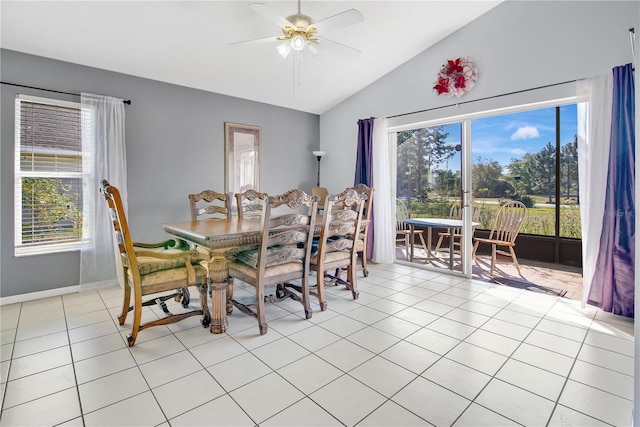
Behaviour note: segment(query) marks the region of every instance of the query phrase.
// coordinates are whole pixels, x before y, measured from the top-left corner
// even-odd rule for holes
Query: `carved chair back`
[[[230,195],[223,193],[219,193],[212,190],[205,190],[196,194],[189,194],[191,218],[192,221],[209,218],[218,217],[222,215],[228,219],[231,219],[231,210]]]
[[[138,332],[148,327],[173,323],[195,315],[203,315],[203,325],[208,325],[210,318],[206,303],[207,270],[199,265],[200,259],[197,250],[183,250],[187,247],[180,247],[174,239],[158,243],[140,243],[132,241],[119,190],[106,180],[102,180],[100,190],[107,203],[115,237],[122,263],[124,282],[123,286],[124,294],[122,311],[118,318],[120,326],[124,324],[129,312],[133,310],[133,319],[132,332],[127,338],[129,346],[134,346]],[[172,297],[181,302],[184,308],[189,307],[189,295],[188,286],[200,285],[202,309],[181,312],[175,315],[170,313],[165,302]],[[142,307],[156,304],[160,306],[167,316],[141,324]],[[144,295],[163,293],[149,297],[146,302],[142,300]],[[133,305],[129,307],[132,289],[133,291]],[[168,251],[168,247],[175,247],[176,250]],[[169,295],[167,291],[175,291]]]
[[[238,217],[242,218],[246,216],[261,216],[264,211],[264,207],[268,194],[249,189],[241,193],[237,193],[235,194]]]
[[[265,315],[265,286],[277,284],[280,293],[302,302],[306,318],[311,318],[312,311],[309,299],[309,262],[318,206],[317,197],[309,195],[301,190],[294,189],[280,195],[267,197],[262,220],[263,224],[257,248],[251,249],[237,253],[229,264],[229,274],[255,287],[256,291],[255,306],[249,306],[233,301],[244,312],[256,317],[261,335],[267,333],[268,327]],[[301,279],[301,286],[293,286],[289,282],[296,279]],[[299,296],[288,290],[290,286],[301,294]]]
[[[329,194],[327,188],[323,187],[313,187],[311,190],[313,196],[317,196],[318,198],[318,205],[321,210],[324,207],[326,200]]]

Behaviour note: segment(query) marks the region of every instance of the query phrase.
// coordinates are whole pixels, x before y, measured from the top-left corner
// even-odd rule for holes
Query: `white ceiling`
[[[248,4],[261,0],[203,1],[2,1],[0,5],[1,30],[0,47],[70,62],[314,113],[321,114],[503,1],[338,1],[302,0],[302,12],[317,21],[351,8],[359,10],[364,17],[364,22],[320,35],[363,51],[356,59],[346,58],[326,49],[300,63],[300,85],[294,85],[292,58],[284,59],[276,52],[277,43],[235,46],[230,43],[281,34],[277,26],[249,8]],[[286,17],[297,12],[297,1],[262,1],[275,12]]]

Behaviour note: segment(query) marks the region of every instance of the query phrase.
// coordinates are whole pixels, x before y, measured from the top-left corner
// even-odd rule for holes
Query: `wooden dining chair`
[[[259,216],[263,215],[265,202],[268,197],[267,193],[258,192],[252,189],[250,189],[240,193],[236,193],[235,195],[238,218],[243,218],[246,216]]]
[[[498,211],[488,238],[482,238],[474,237],[473,257],[475,258],[479,244],[483,243],[491,245],[492,250],[491,255],[491,274],[493,277],[497,254],[510,256],[519,274],[521,273],[514,249],[516,239],[520,229],[526,218],[527,212],[526,206],[521,201],[511,201],[502,205]],[[497,247],[507,247],[509,252],[497,249]]]
[[[190,203],[191,220],[194,221],[209,218],[219,217],[222,215],[231,220],[232,213],[231,208],[231,200],[229,195],[224,193],[220,193],[213,190],[205,190],[196,194],[189,194],[188,196]]]
[[[439,238],[435,248],[434,253],[437,254],[445,238],[449,239],[453,235],[453,244],[454,252],[456,249],[460,252],[462,243],[462,227],[456,227],[454,228],[449,228],[445,231],[439,233]],[[459,204],[453,204],[450,209],[449,218],[461,220],[463,211]],[[472,223],[476,223],[479,221],[480,213],[480,207],[477,203],[473,203],[472,214]],[[476,226],[472,226],[472,238],[475,232]]]
[[[102,180],[100,190],[107,203],[123,270],[124,284],[124,297],[122,311],[118,318],[119,325],[124,325],[129,311],[133,311],[133,321],[132,330],[127,339],[128,345],[133,346],[140,331],[153,326],[170,324],[195,315],[203,315],[202,326],[208,326],[211,320],[207,304],[207,271],[199,264],[200,260],[198,251],[177,249],[169,250],[158,250],[182,246],[174,240],[169,240],[156,244],[133,243],[131,237],[119,190],[106,180]],[[175,314],[169,312],[165,301],[171,298],[181,301],[184,308],[189,307],[189,295],[188,286],[198,286],[200,290],[202,308]],[[141,324],[142,308],[156,303],[168,316]],[[133,304],[131,305],[131,295],[133,289]],[[142,297],[148,297],[144,302]],[[167,294],[168,290],[174,293]]]
[[[318,197],[318,205],[319,209],[323,209],[326,199],[327,198],[329,194],[327,188],[323,187],[312,187],[311,192],[312,195]]]
[[[410,228],[404,221],[410,218],[409,213],[403,201],[399,199],[396,199],[396,244],[401,242],[404,246],[407,259],[410,259],[410,237],[411,233]],[[425,251],[426,256],[428,256],[429,252],[425,242],[423,230],[414,230],[414,242],[416,236],[420,239],[420,243]]]
[[[311,290],[311,294],[317,297],[322,311],[326,310],[327,306],[324,290],[325,283],[344,284],[352,293],[353,299],[357,299],[359,295],[357,288],[357,269],[358,265],[357,258],[358,246],[357,242],[364,231],[364,227],[362,224],[364,197],[352,189],[347,189],[337,196],[328,196],[324,205],[321,233],[318,240],[317,253],[312,255],[310,262],[311,271],[316,271],[316,287]],[[346,268],[347,276],[346,281],[341,278],[341,270]],[[332,276],[328,271],[336,271]]]
[[[299,301],[303,306],[306,319],[312,318],[312,310],[309,298],[309,264],[317,210],[317,197],[306,194],[303,190],[293,189],[281,195],[268,197],[265,206],[262,229],[257,247],[235,253],[229,263],[229,275],[255,287],[255,304],[246,304],[233,300],[234,305],[242,311],[255,317],[258,322],[260,334],[266,334],[268,330],[265,314],[265,286],[278,285],[277,295]],[[299,286],[289,282],[300,278],[301,283]]]
[[[371,222],[373,205],[373,199],[374,191],[373,187],[369,187],[361,183],[353,187],[355,191],[359,193],[364,198],[363,203],[363,211],[362,218],[364,225],[363,231],[360,235],[360,237],[357,241],[357,250],[360,260],[360,265],[359,270],[362,270],[364,277],[368,277],[369,272],[367,266],[367,258],[371,255],[367,253],[367,246],[368,244],[370,227],[372,226]]]

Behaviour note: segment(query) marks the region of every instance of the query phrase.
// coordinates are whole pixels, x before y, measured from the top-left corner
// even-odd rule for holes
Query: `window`
[[[564,105],[492,116],[472,120],[472,184],[474,196],[486,205],[484,223],[490,224],[493,220],[493,213],[490,204],[497,206],[504,199],[514,199],[522,201],[529,208],[527,220],[520,231],[529,234],[579,239],[581,235],[578,197],[577,142],[577,104]]]
[[[461,196],[461,139],[462,127],[461,122],[407,130],[397,133],[397,162],[396,195],[407,205],[412,217],[448,217],[451,203],[459,201]]]
[[[18,95],[16,102],[15,150],[15,256],[60,252],[79,249],[82,235],[82,156],[81,113],[80,104],[76,103]]]

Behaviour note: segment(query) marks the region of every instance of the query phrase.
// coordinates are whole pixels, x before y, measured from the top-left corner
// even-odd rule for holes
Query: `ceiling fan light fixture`
[[[298,34],[291,38],[290,43],[292,49],[297,51],[301,51],[304,50],[307,44],[307,40],[301,35]]]
[[[277,49],[279,53],[283,58],[287,58],[290,53],[292,50],[291,42],[288,40],[283,43],[279,44],[277,47]]]
[[[309,52],[315,57],[319,53],[320,49],[320,45],[316,43],[313,42],[309,42],[307,46]]]

